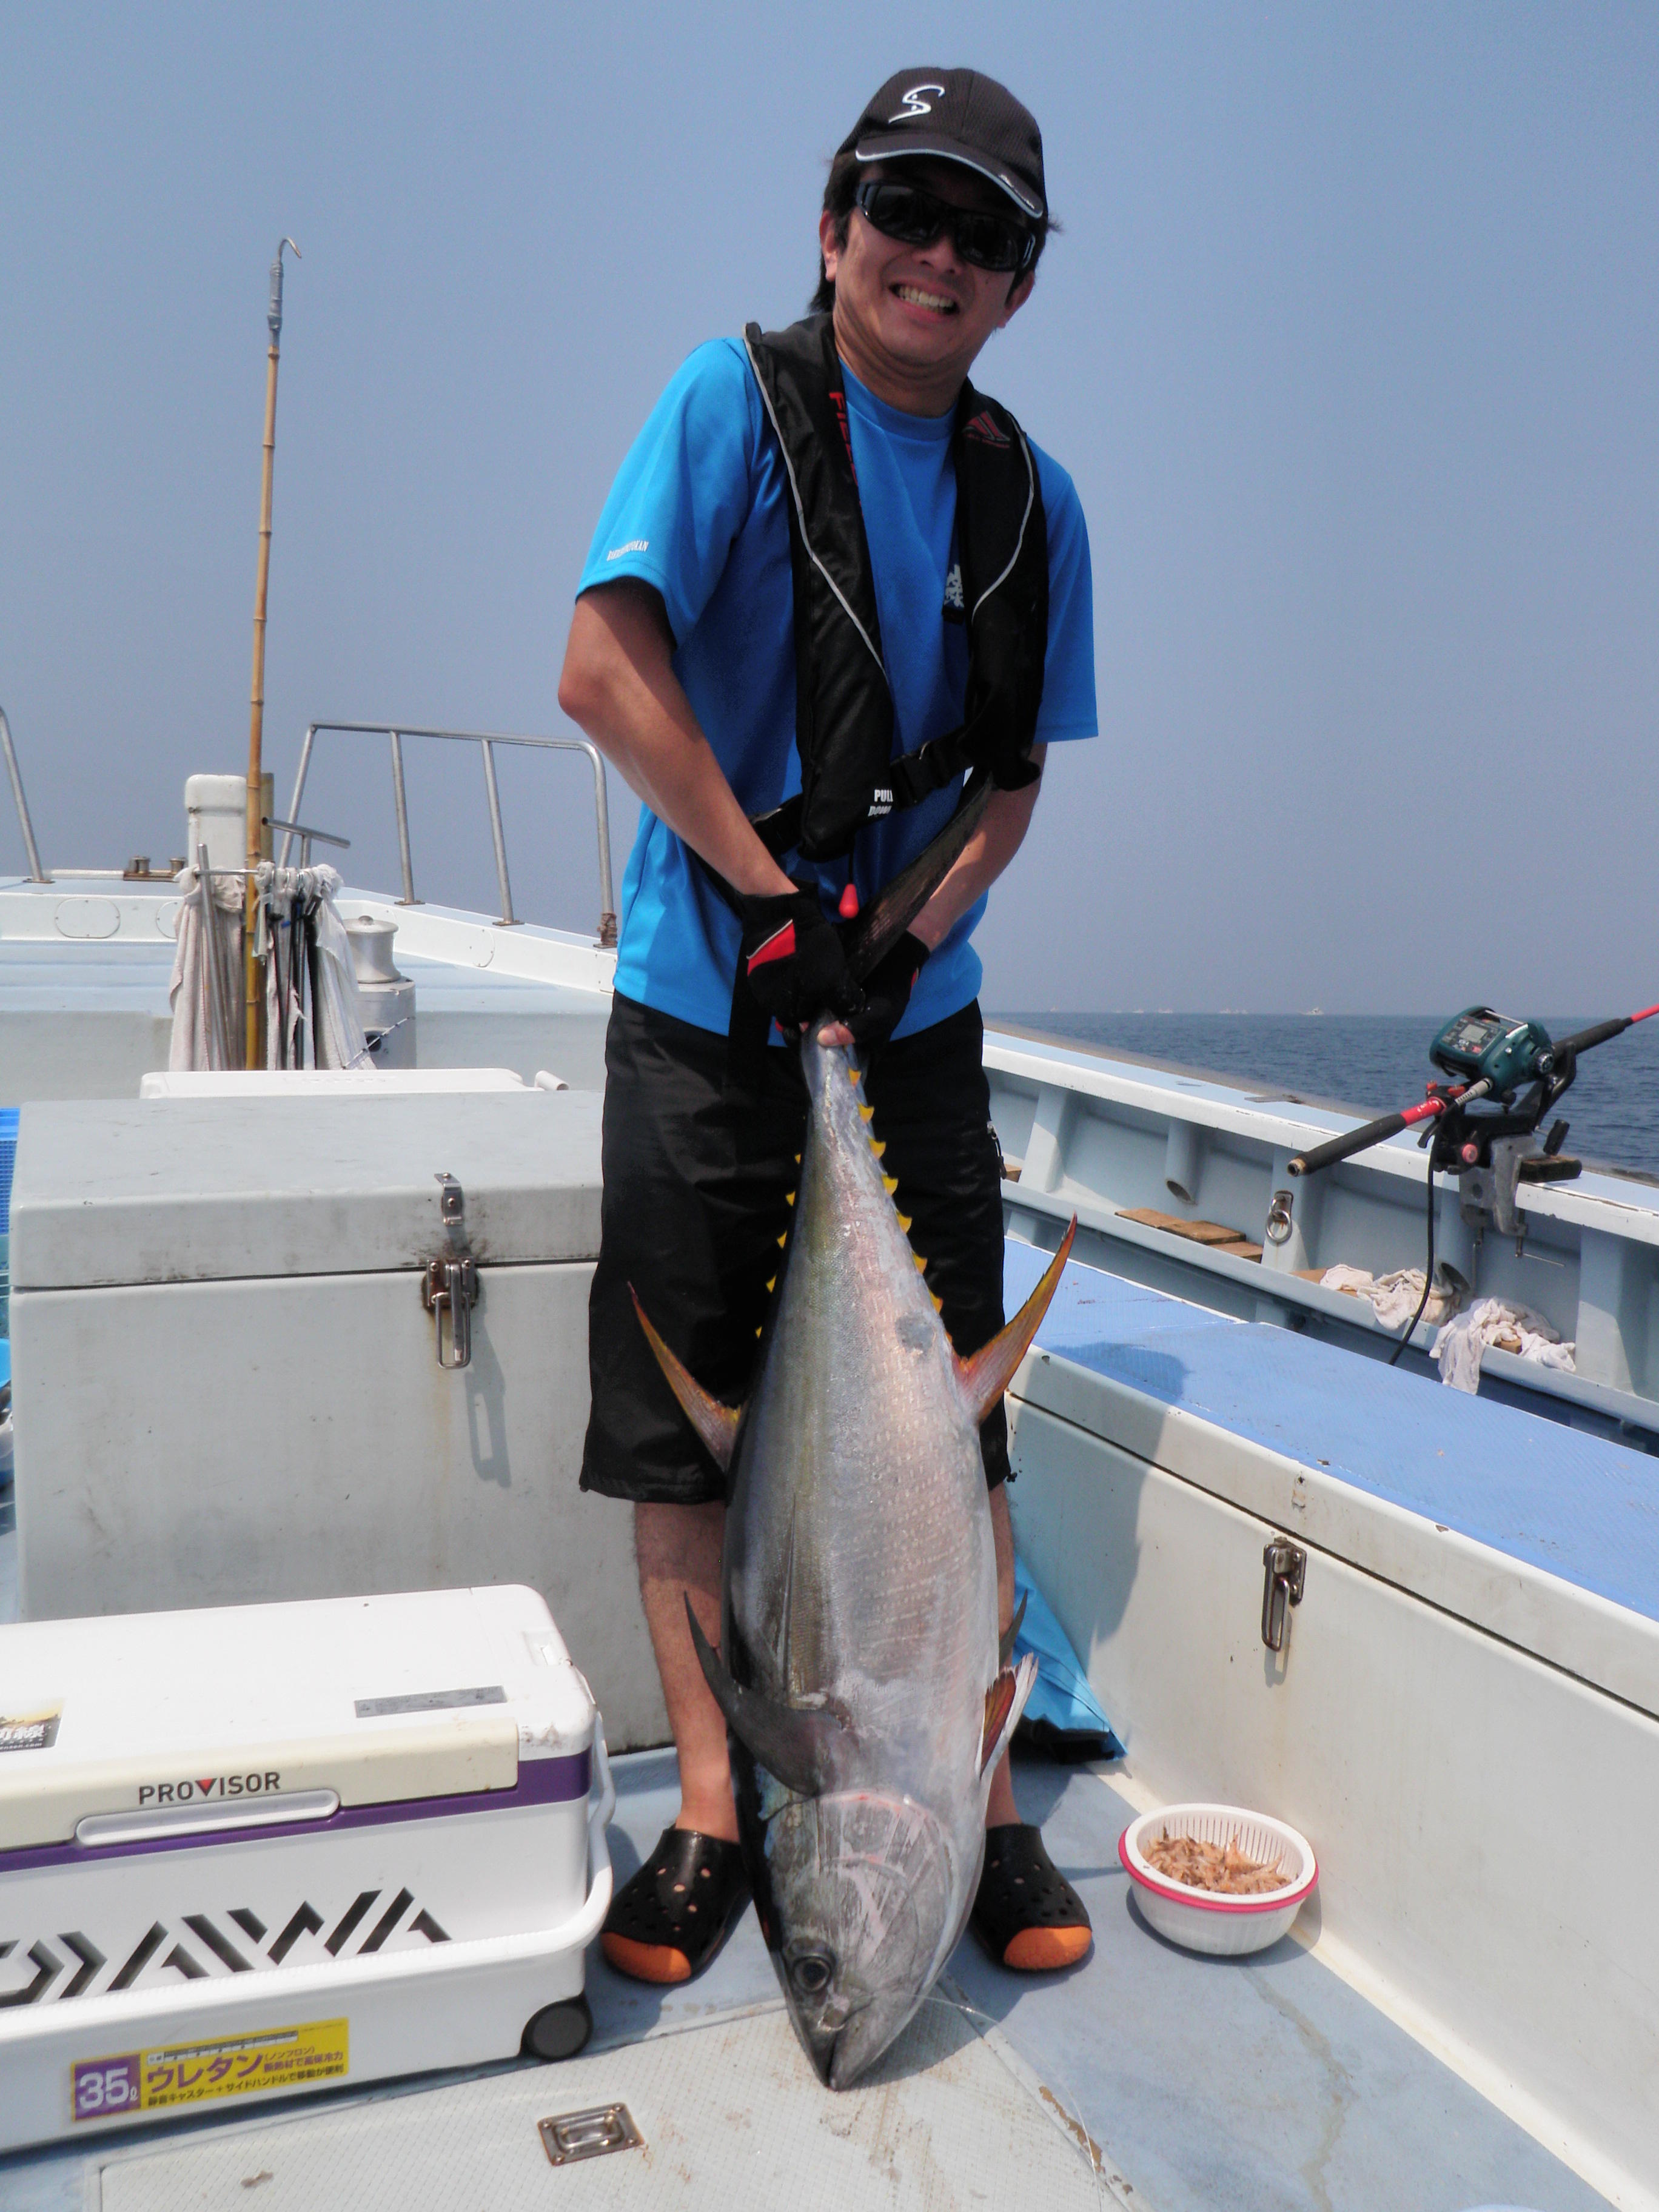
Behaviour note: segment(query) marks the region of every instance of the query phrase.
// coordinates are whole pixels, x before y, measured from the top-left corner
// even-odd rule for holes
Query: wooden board
[[[1240,1258],[1260,1263],[1263,1247],[1247,1239],[1243,1232],[1220,1224],[1171,1215],[1154,1208],[1118,1209],[1118,1217],[1175,1235]]]
[[[1174,1216],[1152,1208],[1133,1209],[1119,1209],[1119,1217],[1150,1227],[1158,1229],[1207,1246],[1241,1244],[1246,1242],[1244,1231],[1212,1222]]]

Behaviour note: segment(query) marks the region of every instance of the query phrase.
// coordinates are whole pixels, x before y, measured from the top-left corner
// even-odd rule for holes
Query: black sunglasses
[[[931,244],[947,228],[957,253],[966,263],[993,272],[1016,272],[1028,267],[1036,252],[1036,239],[1029,226],[1010,218],[953,205],[916,186],[896,181],[866,180],[857,185],[854,202],[872,227],[888,237],[917,247]]]

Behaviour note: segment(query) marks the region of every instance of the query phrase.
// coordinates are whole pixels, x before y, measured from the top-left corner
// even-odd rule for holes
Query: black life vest
[[[967,768],[989,774],[1001,787],[1019,788],[1038,775],[1029,758],[1041,702],[1048,632],[1048,564],[1045,515],[1035,460],[1019,425],[1007,410],[964,381],[951,442],[957,485],[956,542],[963,605],[941,611],[966,623],[969,664],[961,726],[897,759],[892,758],[894,711],[830,316],[818,313],[775,334],[748,325],[745,349],[785,465],[792,564],[801,793],[753,824],[775,855],[795,848],[810,861],[845,854],[865,825],[943,787]]]

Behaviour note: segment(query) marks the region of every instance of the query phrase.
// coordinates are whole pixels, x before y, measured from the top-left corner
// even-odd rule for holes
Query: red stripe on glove
[[[792,920],[763,943],[747,960],[745,971],[751,973],[761,965],[794,957],[796,951],[795,923]]]

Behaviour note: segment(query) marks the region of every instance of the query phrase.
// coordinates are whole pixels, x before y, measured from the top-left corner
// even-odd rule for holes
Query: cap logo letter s
[[[919,84],[902,94],[903,105],[901,110],[888,118],[890,123],[917,119],[932,112],[932,102],[921,97],[926,94],[932,94],[942,99],[945,94],[945,87],[937,84]]]

